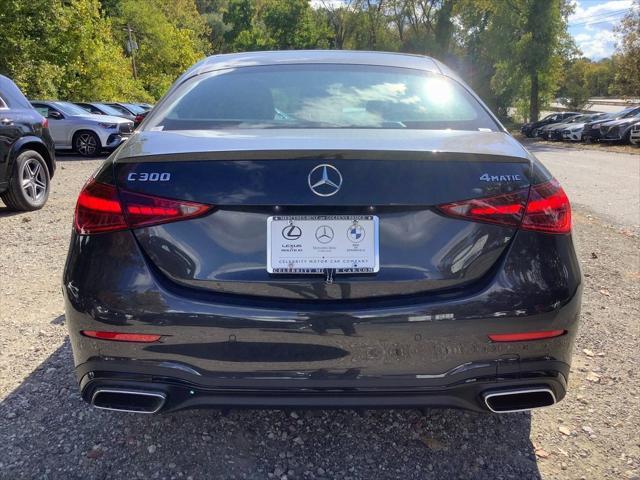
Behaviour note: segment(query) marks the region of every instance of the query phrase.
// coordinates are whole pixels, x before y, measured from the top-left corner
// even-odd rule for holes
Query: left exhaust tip
[[[485,404],[489,410],[495,413],[507,413],[525,411],[554,405],[557,401],[552,389],[541,387],[539,388],[526,388],[484,392],[483,397]]]
[[[91,404],[99,409],[126,412],[154,414],[161,410],[166,401],[166,396],[163,392],[136,390],[109,388],[97,388],[91,399]]]

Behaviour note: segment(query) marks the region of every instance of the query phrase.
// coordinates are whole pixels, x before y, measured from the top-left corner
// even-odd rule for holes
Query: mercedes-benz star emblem
[[[288,240],[296,240],[300,238],[302,234],[301,228],[295,225],[291,224],[286,226],[282,229],[282,237]]]
[[[318,242],[325,244],[330,242],[334,237],[334,233],[333,229],[329,226],[325,225],[321,225],[316,229],[315,236]]]
[[[316,195],[324,197],[331,196],[337,193],[340,189],[343,181],[342,176],[338,169],[328,164],[321,164],[312,169],[308,176],[308,183],[310,188]]]

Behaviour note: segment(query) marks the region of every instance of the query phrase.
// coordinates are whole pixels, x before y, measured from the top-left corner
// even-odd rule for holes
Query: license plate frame
[[[336,274],[374,274],[380,270],[379,253],[379,218],[374,215],[275,215],[267,218],[267,273],[274,274],[324,275],[329,270]],[[323,226],[328,228],[320,231]]]

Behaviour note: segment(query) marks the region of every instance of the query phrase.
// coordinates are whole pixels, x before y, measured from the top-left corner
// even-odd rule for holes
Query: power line
[[[605,21],[612,20],[621,15],[628,13],[631,9],[620,9],[622,10],[613,11],[597,15],[594,15],[587,19],[584,15],[576,19],[571,23],[569,23],[569,26],[576,26],[589,23],[593,23],[595,21]]]

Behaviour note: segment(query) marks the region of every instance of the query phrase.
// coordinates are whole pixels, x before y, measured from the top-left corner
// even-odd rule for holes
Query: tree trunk
[[[529,116],[531,122],[537,121],[539,117],[539,80],[537,71],[533,71],[530,76],[531,83],[530,102]]]

